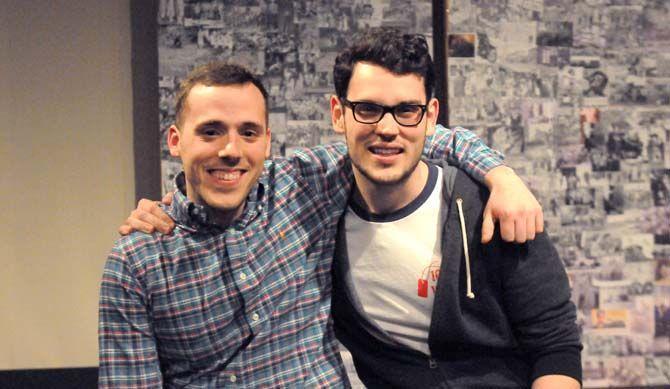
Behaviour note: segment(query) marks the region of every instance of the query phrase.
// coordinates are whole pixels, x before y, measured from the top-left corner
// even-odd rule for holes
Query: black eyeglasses
[[[352,110],[354,118],[357,122],[364,124],[374,124],[379,122],[387,112],[391,113],[394,119],[399,125],[408,127],[415,126],[421,122],[426,111],[427,105],[411,104],[402,103],[391,107],[369,102],[360,102],[350,101],[344,98],[340,98],[344,105],[350,107]]]

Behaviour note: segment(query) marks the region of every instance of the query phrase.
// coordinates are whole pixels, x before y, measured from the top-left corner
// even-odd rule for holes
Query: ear
[[[180,155],[179,147],[180,143],[180,132],[178,128],[174,124],[170,126],[167,135],[167,144],[171,155],[175,157],[179,157]]]
[[[339,98],[335,95],[331,95],[330,102],[331,117],[334,131],[341,134],[345,132],[344,119],[344,114],[345,114],[343,106]]]
[[[265,157],[266,159],[270,158],[271,152],[271,131],[269,127],[265,129],[266,133],[266,137],[267,135],[266,144],[266,148]]]
[[[426,124],[427,126],[426,135],[433,135],[435,131],[436,124],[439,113],[439,102],[436,98],[432,98],[427,104],[426,117]]]

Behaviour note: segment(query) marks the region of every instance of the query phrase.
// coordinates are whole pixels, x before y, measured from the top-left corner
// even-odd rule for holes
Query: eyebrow
[[[257,122],[251,121],[245,121],[240,124],[240,128],[253,126],[254,127],[262,128],[264,127],[263,124]]]
[[[204,131],[208,129],[214,129],[222,131],[230,131],[231,126],[222,121],[218,120],[211,120],[198,124],[193,131],[200,132]],[[240,123],[236,126],[232,128],[237,128],[237,131],[250,130],[255,130],[259,135],[263,134],[266,127],[261,123],[256,122],[252,121],[245,121]]]
[[[207,128],[209,127],[224,128],[224,129],[228,127],[224,122],[217,120],[211,120],[198,124],[195,129]]]

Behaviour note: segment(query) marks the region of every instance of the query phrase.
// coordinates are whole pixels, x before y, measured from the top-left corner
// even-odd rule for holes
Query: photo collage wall
[[[639,0],[450,0],[449,40],[450,56],[448,63],[450,124],[472,129],[491,146],[505,152],[506,162],[522,176],[542,203],[547,228],[567,269],[582,331],[584,387],[670,385],[670,141],[670,1]]]

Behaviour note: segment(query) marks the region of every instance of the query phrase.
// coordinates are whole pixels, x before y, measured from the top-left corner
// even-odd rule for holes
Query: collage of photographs
[[[582,333],[584,387],[633,387],[670,384],[670,149],[670,29],[666,21],[670,15],[670,2],[648,0],[522,0],[518,1],[452,0],[449,29],[450,55],[448,63],[450,124],[472,129],[491,146],[505,152],[507,163],[524,178],[544,206],[546,226],[568,271]]]
[[[670,26],[670,2],[659,0],[449,0],[449,57],[447,65],[449,125],[466,127],[506,155],[506,163],[522,176],[543,205],[547,228],[568,271],[584,344],[583,359],[584,387],[670,385]],[[273,154],[289,155],[293,148],[327,143],[340,139],[332,130],[327,99],[333,91],[331,75],[335,56],[350,35],[370,26],[392,26],[424,35],[432,42],[432,1],[399,0],[343,0],[335,3],[323,0],[268,1],[250,0],[161,0],[157,17],[158,30],[162,179],[164,193],[172,189],[173,176],[182,168],[179,162],[170,157],[165,144],[165,132],[174,119],[174,97],[178,81],[195,66],[215,59],[227,59],[246,65],[261,75],[270,94],[269,111]]]

